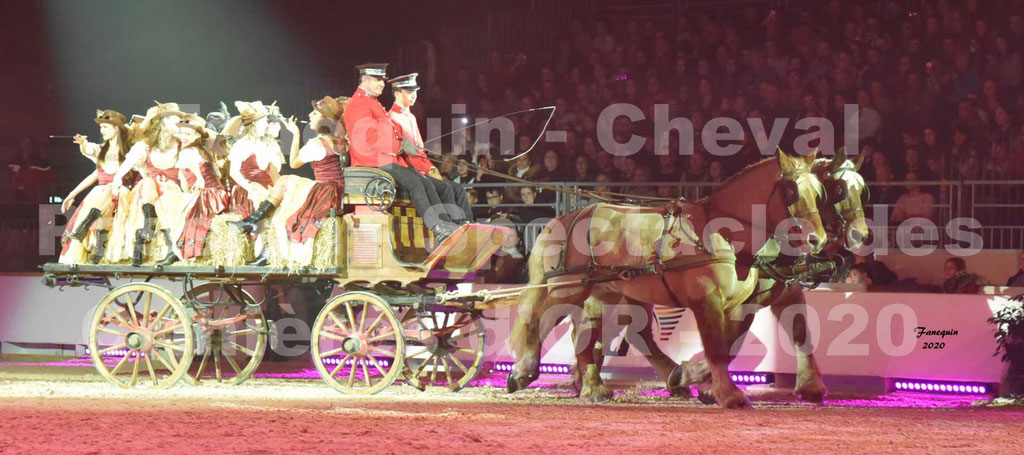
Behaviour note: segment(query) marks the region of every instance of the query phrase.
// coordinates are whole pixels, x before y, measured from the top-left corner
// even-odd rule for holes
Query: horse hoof
[[[819,389],[817,388],[810,388],[803,390],[798,390],[794,391],[796,394],[803,401],[811,403],[822,403],[825,396],[827,392],[824,388]]]
[[[507,377],[506,385],[506,389],[507,393],[513,393],[521,389],[520,385],[517,379],[516,379],[511,372]]]
[[[717,404],[717,400],[712,392],[710,388],[710,384],[699,384],[697,387],[697,393],[696,397],[702,404],[709,405],[713,405]]]
[[[668,389],[670,397],[677,398],[693,398],[693,394],[689,387],[672,387]]]
[[[676,365],[671,372],[667,379],[667,385],[670,390],[677,388],[682,386],[683,376],[683,369],[682,365]]]

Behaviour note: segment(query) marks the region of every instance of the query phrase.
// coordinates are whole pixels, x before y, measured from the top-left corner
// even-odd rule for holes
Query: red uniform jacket
[[[407,165],[398,156],[401,146],[401,139],[403,135],[401,128],[393,123],[384,108],[376,98],[368,95],[363,89],[358,88],[344,110],[344,121],[350,144],[349,154],[351,166],[379,167],[391,164]]]
[[[405,139],[410,141],[419,148],[421,154],[417,155],[406,154],[404,157],[412,166],[416,170],[422,175],[427,176],[431,170],[435,168],[429,159],[425,156],[426,152],[423,148],[424,144],[423,140],[420,134],[416,118],[408,109],[403,110],[400,106],[394,103],[388,113],[394,124],[401,128]]]

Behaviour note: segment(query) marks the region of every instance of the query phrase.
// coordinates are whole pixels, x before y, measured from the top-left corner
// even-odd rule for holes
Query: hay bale
[[[335,260],[335,250],[338,244],[338,232],[340,217],[328,217],[323,222],[313,241],[313,247],[312,260],[309,264],[292,261],[281,254],[277,241],[276,228],[270,223],[266,224],[261,234],[264,239],[269,256],[269,266],[276,270],[285,270],[296,271],[307,267],[319,272],[339,266]]]
[[[203,256],[197,259],[193,264],[200,265],[220,265],[228,267],[241,266],[254,259],[253,247],[247,235],[228,225],[228,222],[242,219],[241,214],[231,213],[225,213],[214,217],[211,223],[211,228],[204,249]]]

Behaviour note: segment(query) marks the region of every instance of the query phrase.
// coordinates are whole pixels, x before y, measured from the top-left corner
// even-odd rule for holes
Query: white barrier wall
[[[994,327],[985,320],[1009,301],[998,296],[811,291],[807,293],[807,313],[815,344],[815,356],[825,375],[844,375],[999,382],[1003,365],[993,354],[995,350]],[[12,343],[85,344],[87,320],[93,308],[107,291],[102,287],[53,289],[42,286],[39,276],[0,276],[0,341]],[[749,336],[732,348],[737,355],[731,366],[734,371],[793,373],[796,365],[792,343],[770,310],[757,311]],[[672,309],[658,309],[656,316],[656,337],[660,347],[677,361],[691,359],[703,350],[691,314]],[[607,360],[609,369],[649,369],[647,362],[631,344],[623,356],[616,352],[628,318],[621,323],[613,310],[606,315],[605,345],[611,350]],[[512,360],[507,345],[514,309],[506,308],[494,312],[494,320],[485,320],[488,330],[487,360]],[[545,342],[542,363],[570,364],[575,361],[567,322],[555,329]],[[181,294],[181,282],[153,281],[177,295]],[[947,335],[917,335],[918,326],[928,331],[947,331]]]
[[[813,352],[822,372],[828,375],[957,380],[999,383],[1003,369],[1003,363],[995,355],[994,326],[986,321],[995,311],[1012,302],[998,296],[812,291],[807,293],[807,315],[815,347]],[[796,373],[796,359],[793,345],[770,309],[757,312],[749,335],[732,347],[736,357],[729,367],[733,371]],[[681,312],[664,309],[658,311],[657,340],[660,347],[676,361],[700,358],[702,349],[695,323],[689,312],[682,312],[677,324],[672,324],[671,318]],[[571,364],[576,360],[567,325],[563,324],[546,341],[542,364]],[[621,335],[606,343],[610,351],[606,359],[608,370],[649,368],[645,358],[631,345],[626,356],[617,355]],[[493,326],[499,331],[508,326],[508,319],[500,318]],[[512,360],[509,352],[496,354],[500,360]],[[616,317],[606,317],[606,325],[614,325]],[[627,324],[621,322],[614,334],[618,334]],[[946,330],[946,336],[928,333]],[[495,334],[500,340],[508,332]],[[925,332],[918,337],[919,326]]]

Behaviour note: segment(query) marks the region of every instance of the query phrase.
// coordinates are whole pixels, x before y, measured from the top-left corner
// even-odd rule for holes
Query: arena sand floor
[[[0,454],[110,453],[314,453],[328,450],[349,453],[669,453],[929,453],[1017,453],[1024,444],[1024,406],[972,406],[975,397],[955,398],[901,394],[874,396],[830,395],[825,406],[802,403],[784,391],[748,388],[754,410],[725,410],[700,404],[697,400],[669,398],[653,382],[620,389],[612,402],[599,405],[584,403],[573,397],[568,386],[550,383],[511,395],[505,393],[498,378],[480,380],[480,385],[455,393],[420,391],[398,384],[373,397],[342,396],[302,367],[277,367],[237,387],[181,384],[167,390],[119,390],[103,381],[85,360],[65,361],[7,357],[0,364]]]

